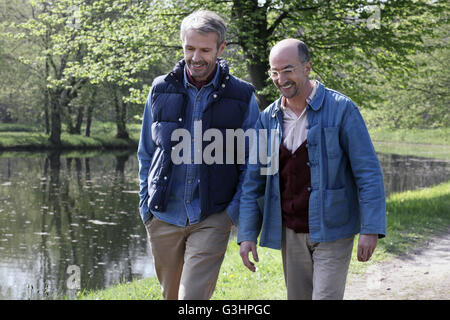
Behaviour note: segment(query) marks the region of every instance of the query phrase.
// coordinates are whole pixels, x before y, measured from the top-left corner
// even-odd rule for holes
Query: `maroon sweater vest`
[[[301,146],[292,154],[283,144],[280,144],[280,154],[279,158],[280,162],[280,183],[281,201],[283,225],[293,230],[297,233],[309,233],[308,215],[309,199],[311,187],[310,174],[310,169],[307,164],[309,160],[305,140]]]

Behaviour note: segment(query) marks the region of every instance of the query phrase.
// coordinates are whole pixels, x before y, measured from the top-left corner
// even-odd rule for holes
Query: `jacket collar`
[[[308,104],[314,111],[318,111],[321,107],[322,106],[325,95],[325,87],[321,82],[317,81],[318,86],[317,89],[316,93],[313,98]]]

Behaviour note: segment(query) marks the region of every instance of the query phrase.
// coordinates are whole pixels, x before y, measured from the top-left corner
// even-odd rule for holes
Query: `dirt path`
[[[344,299],[351,300],[450,300],[450,228],[447,232],[431,239],[426,245],[417,250],[412,254],[402,256],[380,263],[369,266],[365,274],[349,276],[347,283]]]

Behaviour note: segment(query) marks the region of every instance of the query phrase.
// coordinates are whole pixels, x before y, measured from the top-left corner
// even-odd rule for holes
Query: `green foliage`
[[[416,52],[431,49],[423,45],[422,39],[423,35],[431,35],[435,27],[445,21],[433,21],[431,17],[439,15],[446,4],[442,2],[417,1],[413,2],[399,1],[363,1],[293,1],[283,7],[285,13],[292,11],[285,20],[287,29],[278,28],[275,33],[278,39],[287,36],[299,37],[310,46],[314,72],[328,87],[341,91],[363,106],[373,106],[373,102],[380,97],[381,92],[377,90],[361,90],[368,85],[376,85],[381,77],[385,80],[395,76],[399,82],[407,81],[415,68],[414,62],[410,60],[410,55]]]
[[[425,46],[435,49],[416,53],[410,56],[416,66],[415,73],[405,82],[397,77],[391,78],[389,82],[380,82],[377,86],[385,98],[375,104],[375,110],[364,110],[363,114],[369,126],[374,127],[383,127],[393,129],[432,128],[450,128],[450,115],[448,111],[450,103],[450,77],[448,71],[450,67],[450,49],[447,36],[450,30],[450,26],[446,25],[434,30],[434,37],[425,37]],[[367,90],[372,90],[372,86]]]
[[[158,30],[158,26],[163,26],[162,21],[156,22],[155,18],[158,14],[158,6],[152,2],[117,0],[115,1],[96,1],[89,5],[85,4],[79,7],[80,23],[79,35],[74,40],[74,46],[86,48],[86,52],[82,59],[69,62],[66,74],[74,77],[87,79],[91,84],[113,86],[121,88],[123,102],[128,103],[143,104],[147,98],[150,81],[148,74],[155,76],[165,71],[165,59],[174,56],[164,51],[163,46],[166,34],[162,29]],[[63,38],[61,45],[65,42]]]
[[[61,0],[49,2],[45,0],[15,0],[3,3],[0,43],[0,117],[9,121],[48,121],[56,113],[71,131],[81,110],[95,103],[94,117],[101,118],[106,114],[109,119],[118,119],[118,130],[126,130],[125,123],[141,114],[153,78],[170,70],[182,54],[179,32],[181,20],[195,9],[205,8],[218,12],[228,23],[228,45],[223,56],[228,60],[232,73],[253,83],[256,87],[261,109],[278,97],[279,93],[267,76],[268,56],[272,45],[285,37],[295,37],[305,41],[310,46],[313,65],[312,75],[329,87],[343,92],[363,108],[377,110],[365,115],[370,125],[408,128],[415,127],[449,127],[448,104],[448,18],[449,6],[446,1],[400,1],[345,0],[332,2],[323,0],[266,1],[250,0],[215,1],[205,0],[186,1],[174,0],[137,1],[133,0]],[[92,98],[92,92],[101,93]]]
[[[34,52],[36,47],[33,42],[27,41],[25,33],[21,32],[17,34],[12,33],[15,29],[10,25],[16,25],[22,23],[29,11],[26,5],[23,1],[15,0],[9,1],[1,0],[0,3],[0,105],[0,121],[11,122],[15,122],[19,120],[23,123],[32,123],[41,117],[41,109],[38,107],[43,100],[35,98],[41,90],[41,79],[36,69],[38,63],[31,58]]]

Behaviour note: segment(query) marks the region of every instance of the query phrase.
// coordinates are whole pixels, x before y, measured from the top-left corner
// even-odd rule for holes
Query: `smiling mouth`
[[[206,65],[203,63],[190,63],[190,66],[194,69],[200,69],[204,67]]]
[[[288,83],[284,85],[280,86],[282,85],[279,86],[283,89],[288,89],[292,87],[293,85],[293,83],[289,82],[291,83]]]

